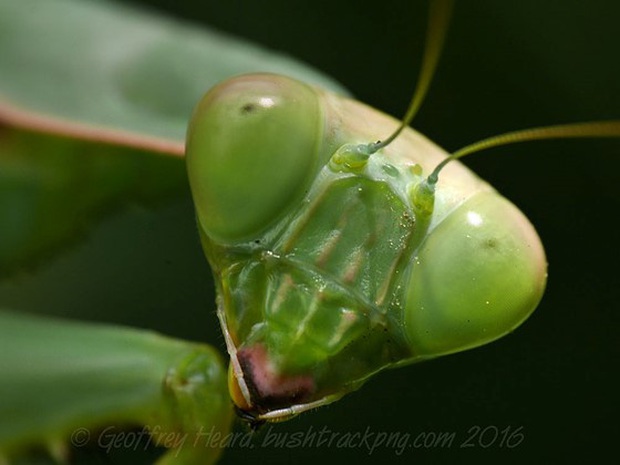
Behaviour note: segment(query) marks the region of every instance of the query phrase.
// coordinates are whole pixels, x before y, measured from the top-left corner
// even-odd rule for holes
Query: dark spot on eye
[[[260,244],[261,240],[260,242],[260,239],[255,239],[254,242],[256,244]]]
[[[498,241],[494,238],[487,238],[483,243],[483,247],[486,249],[497,249],[499,245]]]
[[[248,114],[253,112],[256,110],[256,106],[254,103],[250,102],[245,104],[241,107],[241,113],[244,114]]]

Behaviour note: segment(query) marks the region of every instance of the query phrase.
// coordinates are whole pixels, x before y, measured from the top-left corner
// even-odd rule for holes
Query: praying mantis
[[[370,141],[369,140],[369,142],[370,142]]]

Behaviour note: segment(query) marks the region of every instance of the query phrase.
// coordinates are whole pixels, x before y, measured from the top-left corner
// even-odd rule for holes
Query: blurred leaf
[[[120,204],[135,201],[147,202],[170,197],[186,184],[184,163],[177,157],[154,156],[150,153],[122,147],[101,145],[65,138],[15,130],[0,134],[0,276],[10,273],[17,267],[48,255],[55,248],[83,234],[94,220],[104,212]]]
[[[114,141],[143,147],[152,143],[158,150],[181,152],[188,119],[192,110],[204,92],[217,82],[236,74],[261,71],[285,74],[341,92],[342,88],[334,81],[293,59],[226,35],[130,8],[114,2],[86,0],[0,0],[0,119],[11,124],[91,139]]]
[[[120,426],[147,426],[154,433],[153,442],[157,443],[157,432],[187,434],[212,427],[226,435],[231,423],[231,408],[227,390],[226,373],[219,354],[209,346],[170,339],[148,331],[91,323],[80,323],[30,316],[0,310],[0,445],[0,451],[10,453],[31,445],[50,445],[71,439],[72,446],[84,446],[90,442],[97,443],[97,435],[106,425],[114,425],[117,434]],[[221,451],[203,448],[172,451],[190,456],[198,454],[204,463],[217,457]]]

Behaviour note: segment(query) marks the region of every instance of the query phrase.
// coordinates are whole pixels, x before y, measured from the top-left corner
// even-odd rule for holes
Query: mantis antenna
[[[404,117],[400,125],[394,133],[384,140],[369,144],[369,149],[371,153],[387,146],[410,124],[417,113],[427,93],[433,78],[443,47],[453,8],[453,0],[432,0],[429,5],[428,24],[422,63],[417,85],[414,94]]]
[[[495,147],[516,143],[537,140],[563,138],[620,137],[620,120],[608,120],[610,121],[586,122],[539,127],[509,132],[484,139],[466,146],[456,151],[437,165],[430,175],[421,183],[415,187],[414,202],[420,211],[430,213],[433,209],[435,185],[437,184],[440,171],[451,161],[461,158],[467,155]],[[384,140],[357,147],[353,149],[359,156],[366,157],[387,146],[410,124],[420,107],[427,93],[440,57],[454,4],[453,0],[431,0],[429,7],[429,17],[425,48],[420,73],[415,91],[406,113],[399,126],[389,137]]]
[[[386,139],[366,144],[346,144],[338,149],[331,162],[345,163],[351,166],[358,164],[363,165],[370,156],[391,143],[412,121],[420,107],[427,93],[433,78],[443,47],[453,8],[454,0],[431,0],[429,5],[428,18],[428,24],[425,41],[425,48],[417,84],[414,93],[407,110],[398,128]]]
[[[439,173],[450,161],[458,159],[470,154],[478,152],[495,147],[516,143],[537,140],[563,138],[614,137],[620,137],[620,120],[608,120],[610,121],[587,122],[559,125],[546,126],[514,131],[490,137],[468,145],[454,152],[447,158],[438,164],[434,171],[430,174],[426,180],[427,183],[433,185],[437,183]]]

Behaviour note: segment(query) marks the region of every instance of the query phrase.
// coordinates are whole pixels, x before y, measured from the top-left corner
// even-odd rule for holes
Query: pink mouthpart
[[[316,390],[313,378],[307,375],[295,375],[291,376],[279,374],[270,359],[264,345],[258,344],[253,346],[240,349],[237,353],[237,357],[243,372],[244,378],[252,397],[252,401],[259,405],[291,405],[305,400]]]

